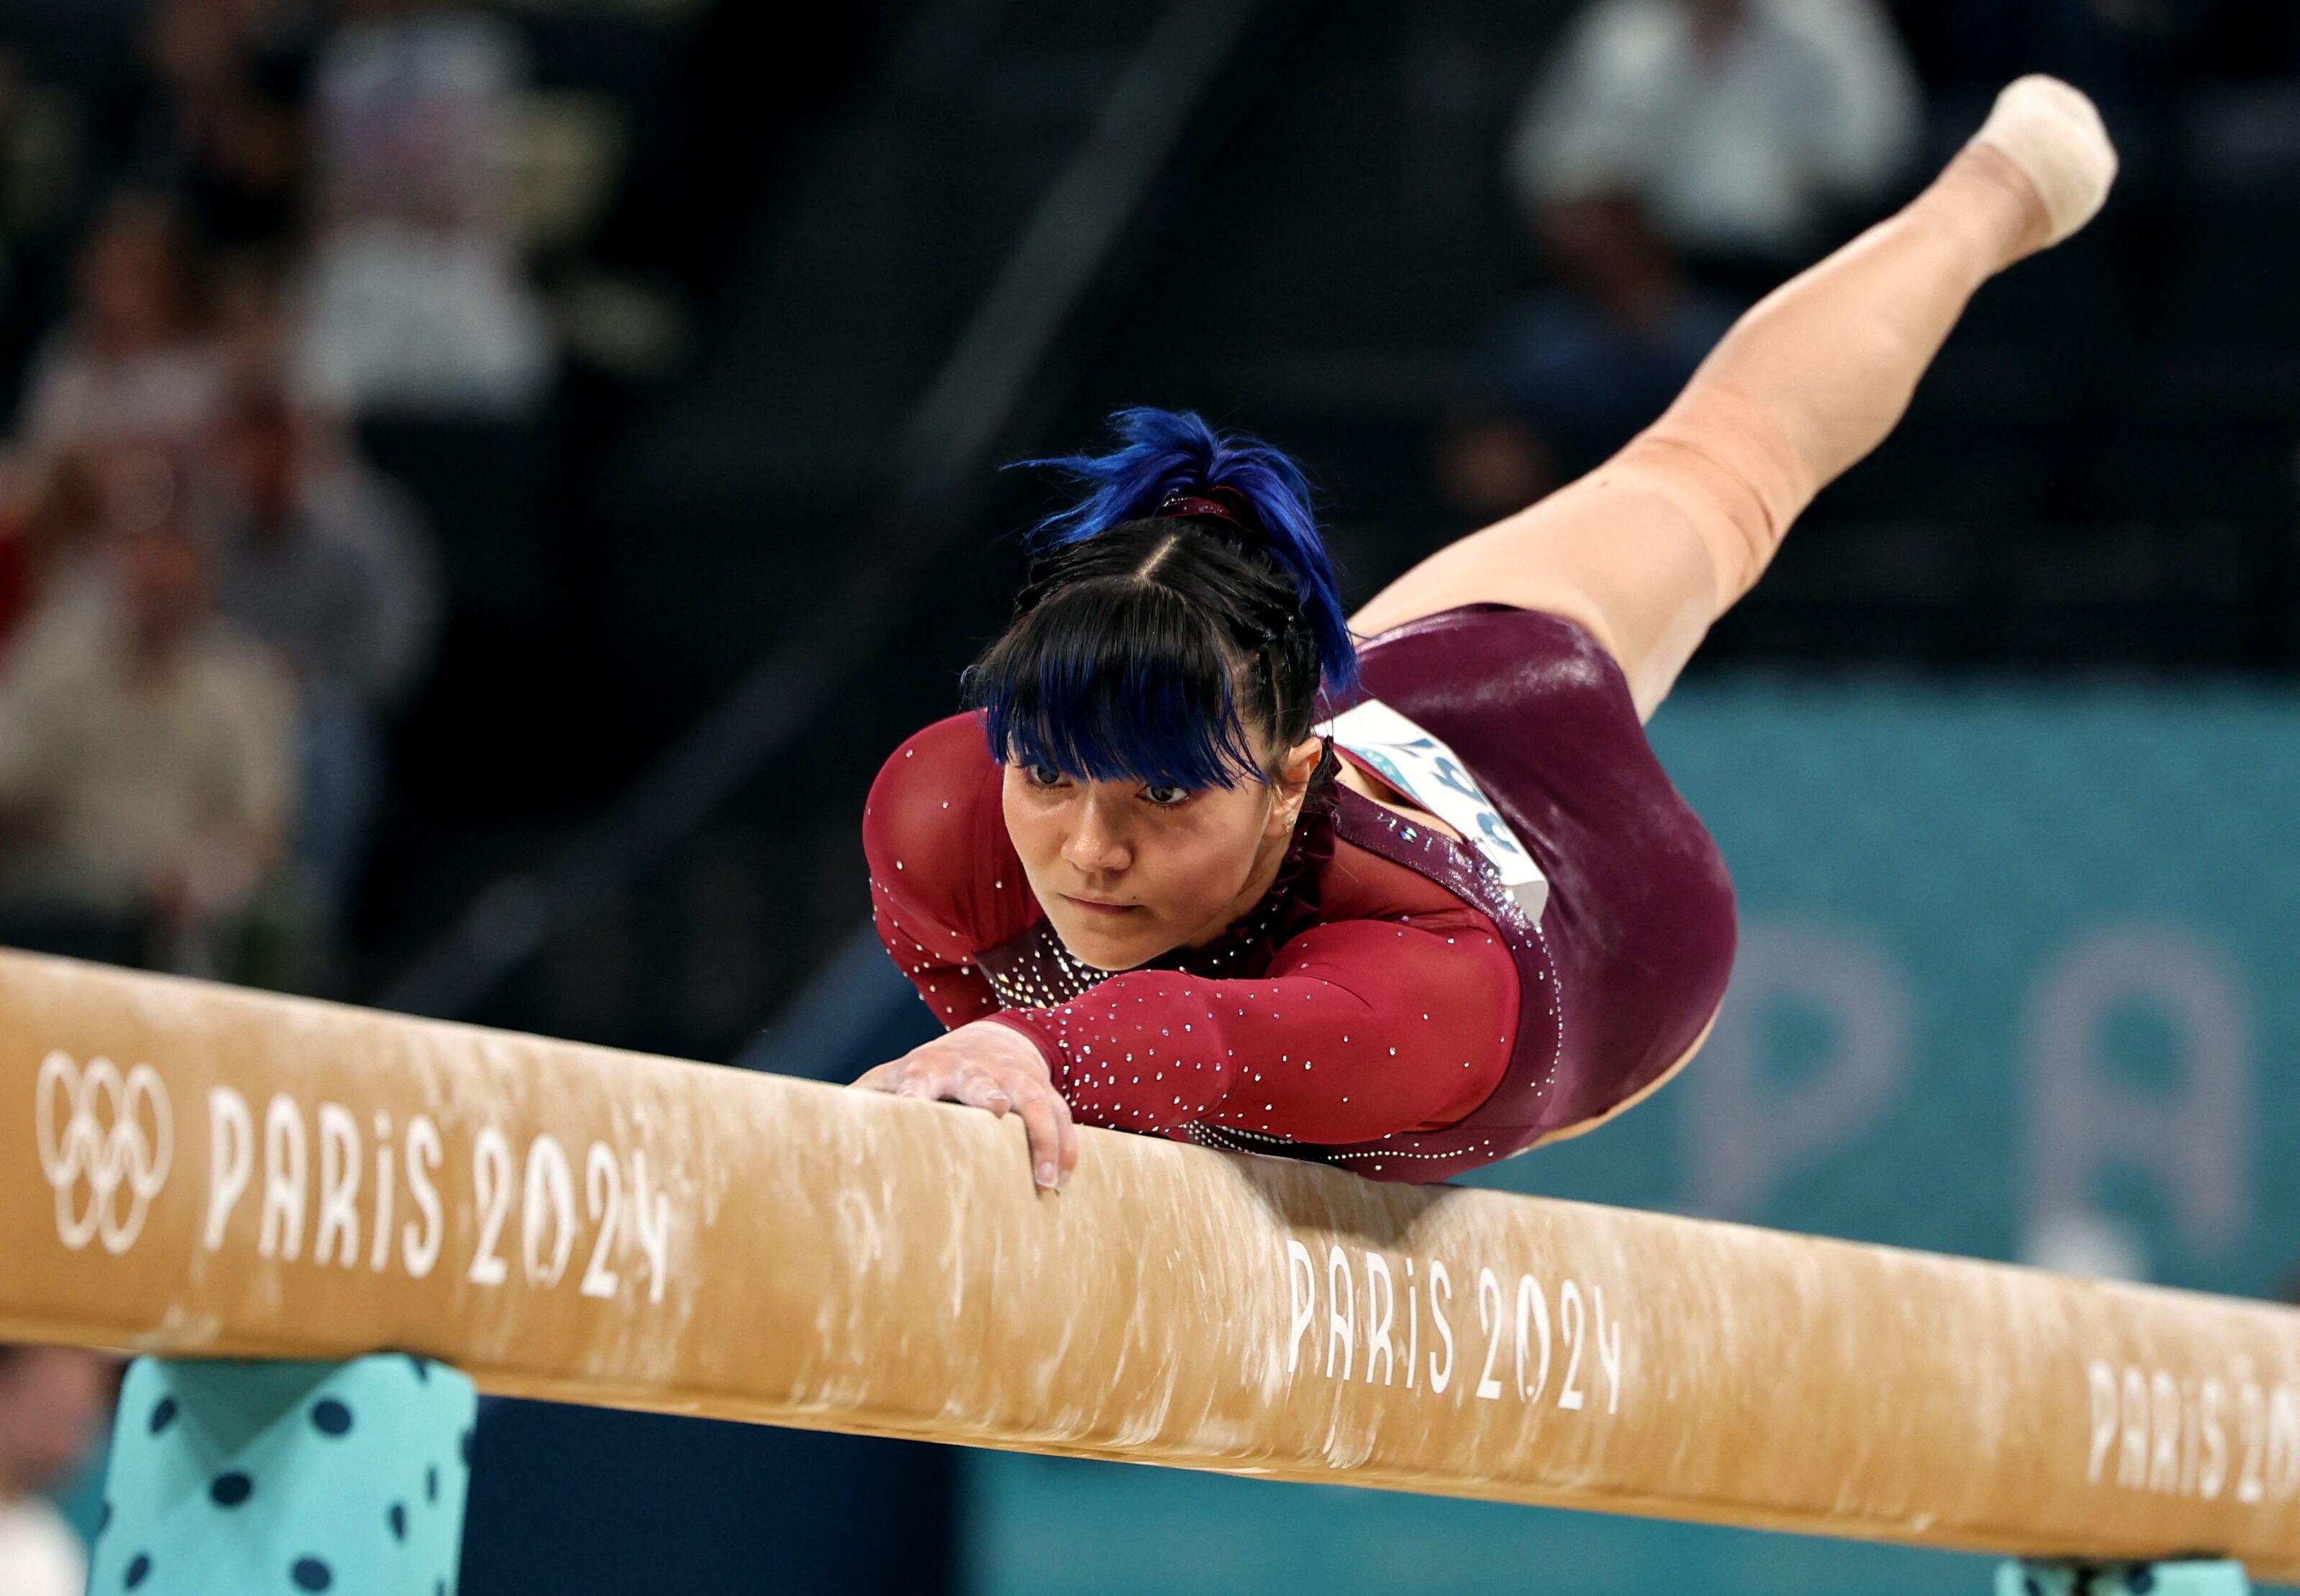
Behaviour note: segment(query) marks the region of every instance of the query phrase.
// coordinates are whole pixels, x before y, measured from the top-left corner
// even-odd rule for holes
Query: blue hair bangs
[[[1125,781],[1196,791],[1266,779],[1235,701],[1229,662],[1205,630],[1180,604],[1137,588],[1129,594],[1132,626],[1109,624],[1116,594],[1106,583],[1087,583],[1049,599],[1029,627],[996,648],[967,675],[967,698],[986,712],[986,736],[994,760],[1054,769],[1072,780]]]

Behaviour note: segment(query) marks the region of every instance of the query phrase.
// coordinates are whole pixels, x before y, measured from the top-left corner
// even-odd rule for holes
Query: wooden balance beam
[[[431,1355],[500,1393],[989,1447],[2046,1558],[2238,1558],[2265,1577],[2300,1578],[2300,1311],[1710,1222],[1476,1190],[1382,1185],[1323,1168],[1088,1130],[1076,1180],[1059,1196],[1033,1190],[1018,1123],[938,1104],[13,953],[0,961],[0,1336],[179,1355],[338,1360],[388,1348]]]

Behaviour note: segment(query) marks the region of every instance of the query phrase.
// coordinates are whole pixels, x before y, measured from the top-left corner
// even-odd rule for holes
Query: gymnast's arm
[[[987,1021],[1001,1006],[989,983],[964,952],[971,944],[964,933],[921,903],[904,870],[896,873],[901,887],[879,880],[878,849],[872,848],[874,921],[881,944],[950,1033],[857,1077],[854,1087],[931,1101],[954,1101],[989,1111],[997,1118],[1017,1111],[1025,1123],[1034,1181],[1044,1189],[1066,1185],[1078,1158],[1078,1140],[1071,1117],[1036,1045],[1011,1029]]]
[[[1163,970],[1118,974],[1064,1004],[1002,1012],[959,1029],[864,1076],[856,1085],[912,1097],[945,1098],[1025,1118],[1038,1185],[1064,1184],[1078,1158],[1072,1121],[1185,1140],[1197,1123],[1313,1144],[1348,1144],[1456,1119],[1479,1106],[1500,1081],[1512,1052],[1519,1002],[1517,972],[1505,947],[1482,919],[1467,910],[1399,921],[1355,919],[1317,926],[1283,946],[1263,979],[1213,979]]]
[[[1346,1144],[1458,1118],[1481,1103],[1501,1079],[1513,1047],[1518,1002],[1516,968],[1496,933],[1471,911],[1396,920],[1344,920],[1314,927],[1284,945],[1262,979],[1213,979],[1171,971],[1143,970],[1116,975],[1063,1004],[999,1013],[988,1024],[1025,1034],[1038,1045],[1051,1081],[1083,1123],[1183,1139],[1200,1123],[1317,1144]]]
[[[971,963],[975,951],[998,945],[1026,929],[1033,903],[1005,830],[998,794],[1001,769],[988,756],[978,716],[960,714],[929,726],[903,743],[884,763],[866,800],[862,829],[876,930],[889,957],[946,1027],[955,1028],[996,1011],[1000,1005],[987,977]]]
[[[964,935],[926,912],[897,889],[872,877],[874,927],[883,948],[946,1028],[954,1029],[996,1012],[1000,1004],[988,978],[970,961]]]
[[[1033,902],[1006,835],[997,797],[998,767],[987,758],[978,718],[965,714],[928,727],[894,752],[873,783],[862,825],[877,932],[886,951],[950,1034],[860,1076],[854,1086],[915,1098],[959,1101],[995,1114],[1019,1113],[1027,1129],[1033,1176],[1040,1187],[1059,1187],[1076,1166],[1078,1140],[1071,1118],[1035,1044],[1011,1029],[981,1022],[1001,1006],[989,981],[971,961],[975,949],[997,945],[1025,930]]]

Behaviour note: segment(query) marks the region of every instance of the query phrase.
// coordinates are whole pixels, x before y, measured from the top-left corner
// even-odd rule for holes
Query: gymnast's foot
[[[2029,212],[2014,260],[2058,244],[2082,229],[2103,207],[2119,170],[2118,154],[2096,107],[2084,93],[2058,79],[2040,75],[2020,78],[2001,93],[1989,117],[1967,148],[1966,159],[1986,162],[2005,181],[2025,188]]]

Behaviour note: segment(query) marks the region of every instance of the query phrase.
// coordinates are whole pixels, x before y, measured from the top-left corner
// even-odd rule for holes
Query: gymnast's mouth
[[[1088,899],[1065,894],[1061,895],[1071,905],[1095,914],[1113,917],[1121,916],[1137,910],[1142,906]]]

